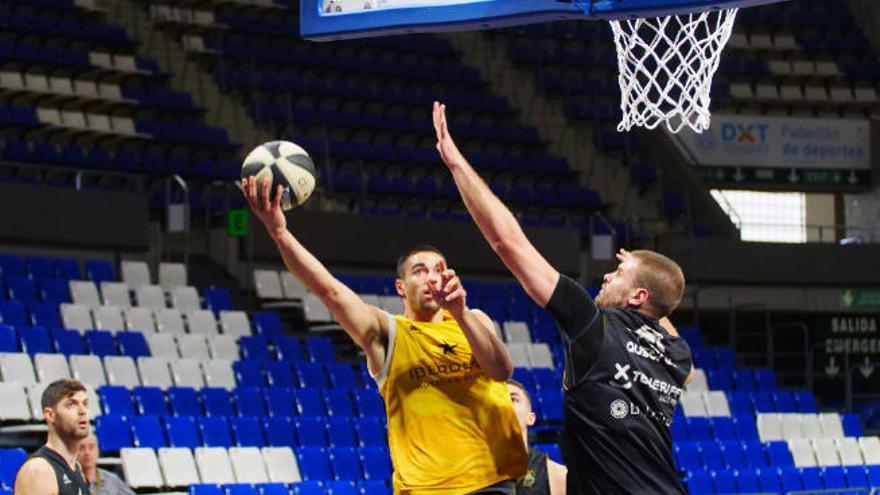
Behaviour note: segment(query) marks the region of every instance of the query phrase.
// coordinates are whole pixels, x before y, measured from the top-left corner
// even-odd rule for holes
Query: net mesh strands
[[[738,9],[721,9],[694,13],[653,18],[639,18],[611,21],[618,59],[622,117],[617,129],[622,132],[637,126],[653,129],[662,124],[675,134],[687,126],[700,134],[710,126],[710,93],[713,77],[718,67],[721,53],[729,39]]]

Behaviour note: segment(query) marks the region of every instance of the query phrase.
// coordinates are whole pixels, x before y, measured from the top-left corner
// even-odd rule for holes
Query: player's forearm
[[[470,310],[466,310],[460,315],[455,316],[472,350],[474,357],[487,376],[498,381],[506,381],[512,376],[513,366],[506,348],[502,342],[494,335],[494,328],[486,329],[484,323]]]

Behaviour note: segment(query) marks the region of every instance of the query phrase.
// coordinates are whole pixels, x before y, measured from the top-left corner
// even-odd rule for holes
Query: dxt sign
[[[759,144],[763,144],[767,142],[767,133],[769,126],[768,124],[751,124],[723,122],[720,127],[720,135],[722,140],[727,143],[748,144],[748,143]]]

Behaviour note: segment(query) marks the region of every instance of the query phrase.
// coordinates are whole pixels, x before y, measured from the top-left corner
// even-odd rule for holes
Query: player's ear
[[[530,412],[526,418],[526,425],[528,426],[532,426],[535,424],[536,420],[536,416],[534,412]]]
[[[398,295],[404,298],[405,298],[405,288],[403,280],[399,278],[395,280],[395,288]]]
[[[647,304],[650,298],[650,293],[647,288],[643,287],[636,287],[632,292],[627,302],[629,306],[636,307],[641,307]]]

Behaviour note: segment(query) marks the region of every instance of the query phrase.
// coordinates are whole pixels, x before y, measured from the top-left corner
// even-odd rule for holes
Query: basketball
[[[287,141],[272,141],[259,145],[250,152],[243,161],[241,174],[243,178],[254,176],[259,184],[265,179],[271,180],[272,200],[279,185],[283,187],[281,200],[280,204],[283,210],[289,210],[304,203],[310,196],[315,188],[316,180],[316,172],[314,164],[307,152],[297,144]]]

